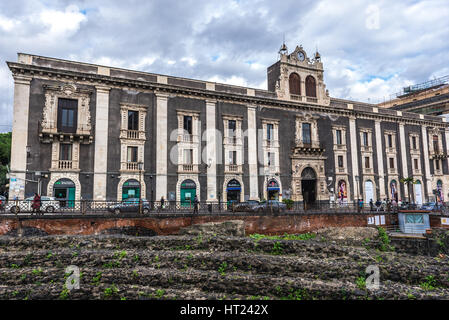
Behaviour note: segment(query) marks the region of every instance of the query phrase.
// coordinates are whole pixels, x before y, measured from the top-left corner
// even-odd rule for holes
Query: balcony
[[[144,131],[134,130],[121,129],[120,132],[120,138],[124,139],[137,140],[145,140],[145,133]]]
[[[64,141],[71,142],[75,141],[84,144],[89,144],[93,142],[93,137],[91,134],[91,130],[90,126],[86,126],[78,125],[78,127],[71,132],[65,132],[58,129],[55,123],[46,124],[44,128],[41,121],[38,122],[39,140],[42,143],[52,143],[56,139],[62,142]]]
[[[434,159],[441,160],[449,158],[447,153],[440,150],[436,151],[438,152],[431,151],[430,154],[430,159]]]
[[[391,175],[397,174],[397,168],[388,168],[388,173]]]
[[[345,173],[346,171],[347,170],[343,167],[339,167],[338,169],[337,167],[337,172],[340,173]]]
[[[58,163],[58,169],[73,169],[73,162],[70,160],[59,160]]]
[[[79,165],[78,161],[68,160],[63,160],[55,159],[57,160],[52,160],[52,165],[50,169],[50,171],[59,171],[66,172],[68,171],[75,172],[79,171]]]
[[[298,101],[302,101],[302,97],[299,95],[294,94],[290,94],[290,99],[293,100]]]
[[[295,145],[296,145],[293,149],[293,153],[296,154],[308,154],[321,155],[323,154],[325,150],[321,145],[319,141],[311,140],[305,139],[307,140],[295,139]]]
[[[232,164],[229,164],[225,165],[225,173],[242,173],[242,165]]]
[[[199,169],[198,164],[179,164],[178,167],[178,173],[198,173],[199,171]]]
[[[237,144],[239,140],[237,137],[238,136],[230,136],[232,137],[227,137],[225,141],[226,141],[225,143],[229,145],[237,145]]]
[[[372,146],[368,145],[361,145],[361,152],[372,152]]]
[[[122,162],[121,165],[121,171],[127,171],[138,172],[139,170],[138,162]]]
[[[316,103],[318,102],[318,99],[315,97],[306,97],[306,100],[307,102]]]

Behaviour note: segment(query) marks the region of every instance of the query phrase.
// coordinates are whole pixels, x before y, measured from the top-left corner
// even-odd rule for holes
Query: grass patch
[[[308,240],[316,238],[316,234],[314,233],[294,234],[290,234],[284,233],[284,235],[273,235],[273,236],[261,234],[253,234],[249,235],[250,238],[256,241],[263,240],[261,239],[276,240]]]

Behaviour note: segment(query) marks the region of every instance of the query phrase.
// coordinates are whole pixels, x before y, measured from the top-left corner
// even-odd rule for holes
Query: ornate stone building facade
[[[370,104],[331,98],[324,83],[324,68],[318,51],[310,59],[301,46],[289,53],[283,45],[277,62],[268,68],[268,90],[263,90],[160,75],[19,53],[17,62],[8,62],[15,84],[10,196],[22,198],[38,191],[62,199],[120,200],[140,196],[154,200],[164,199],[190,204],[195,195],[202,201],[244,201],[250,199],[290,199],[310,203],[335,201],[341,203],[349,203],[360,198],[365,201],[389,198],[422,202],[436,200],[445,201],[449,188],[448,148],[449,128],[443,118],[380,108]],[[400,179],[413,177],[416,182],[409,191]]]

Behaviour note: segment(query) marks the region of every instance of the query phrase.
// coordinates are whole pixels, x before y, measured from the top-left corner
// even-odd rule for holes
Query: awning
[[[227,191],[234,190],[242,191],[241,190],[241,188],[239,187],[229,187],[228,186]]]

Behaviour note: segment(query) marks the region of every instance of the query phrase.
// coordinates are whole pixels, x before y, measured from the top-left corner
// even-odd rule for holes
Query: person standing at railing
[[[370,211],[374,211],[374,204],[372,199],[371,198],[369,203],[370,207]]]
[[[37,216],[40,212],[41,203],[41,199],[39,195],[36,193],[35,193],[32,204],[32,214],[35,213],[36,213]]]

